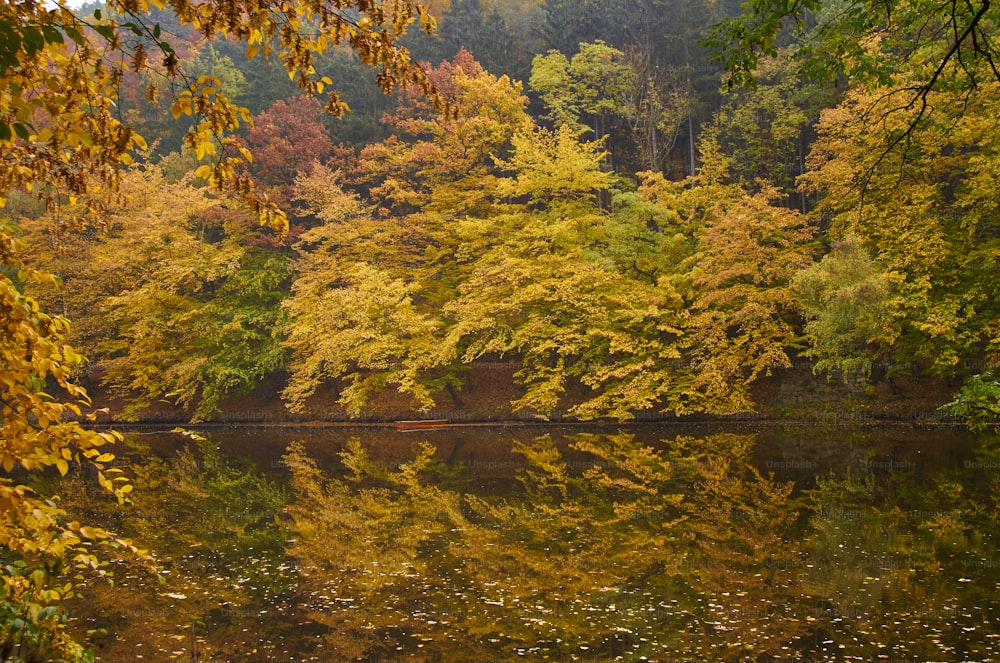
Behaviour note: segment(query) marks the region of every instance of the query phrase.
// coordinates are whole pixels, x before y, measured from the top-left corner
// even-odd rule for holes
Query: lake
[[[114,582],[86,580],[86,599],[69,602],[72,629],[90,638],[98,661],[465,661],[1000,661],[1000,510],[1000,440],[995,433],[975,436],[959,428],[899,426],[854,428],[823,424],[775,426],[747,422],[730,426],[482,426],[403,434],[384,427],[253,427],[198,429],[202,439],[166,432],[132,432],[118,455],[135,484],[134,506],[122,508],[100,494],[93,476],[72,475],[57,487],[74,516],[104,525],[149,547],[159,563],[158,574],[127,556],[104,552]]]

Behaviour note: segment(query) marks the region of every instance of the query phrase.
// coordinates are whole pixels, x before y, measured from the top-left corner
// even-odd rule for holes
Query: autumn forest
[[[796,364],[858,396],[936,381],[950,389],[934,406],[979,426],[1000,415],[1000,383],[991,371],[1000,351],[1000,188],[1000,13],[989,4],[913,2],[732,0],[480,0],[305,3],[115,0],[106,4],[4,3],[0,10],[0,322],[7,330],[0,344],[1,464],[6,472],[87,465],[122,504],[132,489],[105,448],[121,435],[86,425],[95,399],[122,404],[111,416],[127,422],[166,402],[191,422],[213,420],[225,400],[251,394],[280,402],[293,414],[334,408],[346,418],[368,418],[381,398],[403,398],[414,417],[461,406],[463,395],[482,384],[477,365],[511,366],[495,404],[498,416],[627,421],[648,412],[668,416],[753,414],[759,383]],[[66,521],[60,508],[5,477],[0,485],[5,549],[25,559],[48,555],[98,570],[93,545],[134,548],[103,530]],[[58,591],[10,569],[4,576],[10,605],[58,600]]]
[[[977,80],[974,95],[960,87],[928,90],[930,113],[909,102],[910,87],[806,79],[790,45],[762,58],[750,86],[730,89],[704,40],[727,9],[688,3],[456,3],[438,10],[439,31],[403,42],[423,61],[440,100],[412,88],[387,98],[350,50],[330,49],[314,67],[341,89],[342,119],[325,114],[322,102],[302,95],[277,61],[245,58],[238,43],[203,39],[165,12],[152,17],[173,39],[178,65],[188,77],[208,76],[253,118],[236,139],[253,154],[248,176],[288,217],[287,233],[264,227],[231,196],[206,185],[213,142],[196,149],[183,143],[189,120],[149,91],[157,72],[123,74],[117,112],[149,145],[123,173],[119,191],[98,218],[85,215],[88,201],[59,199],[45,207],[30,192],[11,190],[6,208],[11,230],[28,242],[27,262],[59,277],[59,287],[35,291],[43,306],[70,319],[69,341],[87,358],[93,390],[112,390],[126,399],[131,417],[161,399],[181,404],[194,420],[211,418],[226,395],[250,391],[271,376],[291,411],[300,410],[321,385],[331,385],[348,416],[363,415],[370,400],[386,390],[404,393],[418,412],[442,407],[476,361],[513,361],[518,392],[511,411],[625,419],[645,410],[722,414],[752,411],[754,381],[796,361],[810,360],[823,378],[870,384],[903,373],[966,379],[996,355],[995,127],[997,80]],[[935,51],[906,60],[915,69],[933,62]],[[566,404],[567,388],[582,396]]]

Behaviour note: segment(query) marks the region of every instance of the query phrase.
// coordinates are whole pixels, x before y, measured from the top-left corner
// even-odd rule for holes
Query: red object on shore
[[[424,420],[396,421],[395,424],[397,432],[411,432],[425,430],[433,430],[446,428],[450,426],[449,421],[442,419],[436,420]]]

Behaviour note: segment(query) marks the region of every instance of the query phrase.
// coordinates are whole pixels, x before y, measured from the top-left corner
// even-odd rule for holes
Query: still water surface
[[[76,629],[90,633],[99,661],[573,661],[1000,661],[1000,439],[994,434],[976,437],[959,429],[795,427],[762,428],[590,427],[462,427],[404,435],[385,428],[252,428],[202,430],[204,441],[169,433],[129,435],[124,467],[136,481],[135,506],[122,510],[101,496],[87,477],[72,478],[59,487],[68,504],[85,504],[74,515],[104,524],[149,546],[162,565],[164,584],[133,560],[111,560],[115,583],[88,581],[86,601],[70,605]]]

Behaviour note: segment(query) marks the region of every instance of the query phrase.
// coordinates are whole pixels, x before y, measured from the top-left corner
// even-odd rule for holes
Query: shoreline
[[[460,428],[547,428],[555,427],[596,428],[608,427],[623,428],[711,426],[715,427],[727,424],[756,424],[762,426],[814,426],[824,424],[840,427],[875,427],[910,426],[954,428],[966,428],[966,424],[958,420],[883,418],[871,418],[811,419],[807,418],[705,419],[623,420],[588,420],[529,421],[513,419],[504,419],[452,423],[440,429],[423,429],[412,431],[395,431],[405,435],[414,432],[428,433],[437,430],[448,430]],[[123,430],[159,428],[170,426],[181,429],[250,428],[286,428],[290,429],[349,428],[395,429],[396,420],[375,421],[325,420],[284,421],[206,421],[193,423],[188,421],[113,421],[89,422],[89,427],[113,428]],[[987,424],[990,429],[1000,426],[999,422]],[[174,429],[158,431],[166,433],[174,432]]]
[[[89,386],[94,409],[102,412],[91,425],[120,428],[261,426],[278,427],[392,427],[397,421],[444,420],[451,426],[531,426],[535,425],[618,426],[712,424],[796,424],[846,427],[900,423],[925,425],[964,426],[966,422],[937,408],[953,399],[957,385],[936,378],[900,378],[892,387],[884,382],[859,390],[813,375],[809,370],[790,370],[761,379],[753,391],[754,411],[718,415],[699,413],[679,415],[652,409],[633,413],[634,418],[622,420],[608,418],[581,420],[570,415],[573,405],[584,400],[580,392],[568,390],[560,407],[546,417],[531,411],[514,412],[509,404],[520,394],[510,380],[472,379],[465,389],[454,394],[440,393],[437,407],[424,413],[414,409],[411,400],[391,389],[374,396],[362,416],[351,417],[340,403],[335,385],[329,385],[318,391],[301,412],[290,412],[280,397],[280,375],[266,381],[253,391],[224,398],[216,412],[202,421],[192,422],[194,412],[162,400],[126,418],[127,400],[96,385]]]

